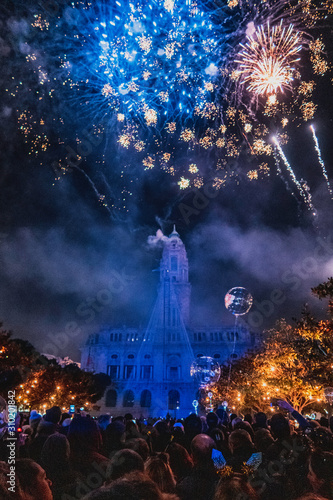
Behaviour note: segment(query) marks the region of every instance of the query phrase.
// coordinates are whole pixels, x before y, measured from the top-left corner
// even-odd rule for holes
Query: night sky
[[[305,179],[312,195],[311,208],[302,198],[280,158],[280,174],[272,153],[269,157],[251,155],[239,132],[239,155],[223,157],[215,148],[186,147],[176,139],[166,143],[162,132],[149,131],[131,116],[146,144],[146,153],[122,148],[118,141],[119,131],[112,115],[101,110],[101,100],[90,90],[65,84],[58,56],[66,47],[59,34],[65,30],[66,2],[62,1],[56,15],[47,11],[41,2],[5,2],[0,6],[0,96],[0,189],[0,319],[5,329],[12,330],[15,337],[27,339],[39,350],[56,354],[79,360],[79,349],[89,335],[104,325],[146,327],[156,294],[162,242],[147,240],[159,229],[166,235],[171,234],[174,224],[187,249],[192,287],[192,320],[195,325],[229,326],[235,321],[224,305],[224,296],[231,287],[240,286],[247,288],[254,296],[254,307],[245,319],[252,330],[259,332],[274,325],[276,319],[283,317],[289,321],[299,316],[305,303],[320,316],[325,316],[325,304],[312,297],[310,288],[333,275],[333,203],[315,151],[310,125],[314,125],[329,179],[333,183],[332,123],[333,119],[332,74],[312,76],[305,57],[303,72],[308,80],[315,77],[318,82],[312,98],[318,109],[311,120],[297,120],[293,113],[287,130],[288,142],[282,146],[298,180]],[[198,164],[202,183],[181,190],[178,183],[190,162]],[[95,142],[90,151],[73,165],[68,164],[69,155],[87,140]],[[325,57],[332,64],[332,48],[327,43],[332,33],[329,17],[321,32],[326,43]],[[60,336],[73,321],[80,327],[81,334],[62,343]],[[251,181],[247,173],[266,161],[271,172]],[[267,136],[278,133],[276,122],[262,115],[259,110],[255,122],[262,122],[270,130]],[[80,61],[93,55],[70,42],[68,50]],[[160,149],[171,152],[175,173],[163,167]],[[30,27],[38,12],[50,22],[48,30]],[[143,169],[141,160],[149,154],[157,159],[154,169]],[[197,135],[208,124],[199,121],[192,126]],[[212,187],[217,176],[226,180],[218,191]],[[74,81],[81,66],[73,64],[69,71]],[[285,102],[287,109],[293,97],[286,91]],[[222,171],[217,168],[219,157],[224,161]],[[98,135],[94,135],[99,125],[103,131]]]

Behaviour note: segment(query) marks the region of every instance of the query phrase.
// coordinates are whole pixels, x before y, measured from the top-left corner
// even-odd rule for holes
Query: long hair
[[[258,497],[254,490],[247,481],[245,477],[235,473],[232,477],[221,478],[216,488],[214,500],[258,500]]]
[[[164,493],[174,493],[176,484],[175,478],[168,462],[168,458],[165,458],[166,454],[160,454],[147,460],[145,467],[146,474],[156,483],[160,490]]]

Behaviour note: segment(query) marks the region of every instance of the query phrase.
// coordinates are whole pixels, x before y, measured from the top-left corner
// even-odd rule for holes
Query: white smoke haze
[[[147,241],[149,246],[150,246],[154,247],[159,245],[163,245],[164,242],[168,240],[168,237],[163,234],[162,230],[158,229],[156,233],[156,235],[152,235],[148,236],[148,240]]]
[[[23,20],[18,20],[14,18],[12,18],[7,21],[7,24],[13,35],[24,35],[24,36],[28,35],[30,28],[30,26],[28,22],[22,19]]]

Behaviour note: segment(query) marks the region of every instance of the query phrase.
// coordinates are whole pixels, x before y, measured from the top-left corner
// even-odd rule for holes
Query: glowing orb
[[[209,385],[217,382],[220,378],[221,370],[219,363],[214,359],[210,357],[205,357],[203,356],[194,361],[191,366],[190,372],[191,376],[195,379],[198,384],[200,388],[204,388]]]
[[[253,303],[253,297],[245,288],[241,287],[236,287],[229,290],[225,297],[225,306],[228,311],[237,316],[243,315],[247,313],[250,309]]]

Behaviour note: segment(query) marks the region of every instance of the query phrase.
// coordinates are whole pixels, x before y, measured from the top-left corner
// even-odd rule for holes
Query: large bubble
[[[191,376],[195,379],[198,384],[199,388],[204,388],[211,384],[215,383],[219,380],[221,371],[219,363],[215,359],[208,357],[202,356],[193,362],[191,366]]]
[[[225,306],[228,311],[237,316],[243,315],[247,313],[250,309],[253,303],[253,297],[245,288],[241,287],[235,287],[230,289],[225,296]]]

